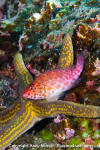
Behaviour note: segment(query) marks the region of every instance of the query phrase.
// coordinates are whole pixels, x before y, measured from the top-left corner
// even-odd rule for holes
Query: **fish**
[[[78,79],[83,69],[84,65],[84,56],[81,54],[77,54],[77,62],[75,66],[65,69],[56,69],[51,71],[47,71],[47,72],[41,74],[37,77],[35,79],[30,86],[29,85],[23,93],[23,98],[27,98],[36,100],[39,99],[46,99],[47,101],[51,101],[58,100],[59,97],[62,93],[63,92],[68,90],[72,88],[75,84],[75,83]]]

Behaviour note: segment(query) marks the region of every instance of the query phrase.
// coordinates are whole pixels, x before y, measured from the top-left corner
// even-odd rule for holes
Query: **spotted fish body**
[[[27,89],[23,92],[23,96],[24,98],[37,99],[47,99],[49,101],[53,100],[57,100],[62,93],[63,92],[68,90],[72,87],[73,87],[76,81],[79,77],[83,69],[83,66],[84,60],[82,55],[78,55],[77,58],[77,63],[75,67],[68,69],[58,69],[44,73],[37,77],[30,86],[26,88]]]

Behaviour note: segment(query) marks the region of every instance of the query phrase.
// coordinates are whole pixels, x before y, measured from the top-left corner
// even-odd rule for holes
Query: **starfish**
[[[2,150],[7,147],[21,135],[24,133],[33,126],[34,126],[35,123],[40,120],[47,117],[53,117],[58,115],[59,114],[63,114],[71,116],[79,117],[94,118],[99,118],[100,116],[100,107],[98,106],[87,105],[85,106],[81,104],[77,104],[72,102],[60,101],[45,101],[37,100],[39,101],[34,101],[30,99],[24,99],[22,96],[23,91],[24,91],[26,86],[30,84],[33,80],[31,75],[25,66],[22,56],[20,52],[16,52],[18,53],[14,56],[14,64],[18,78],[19,84],[19,95],[17,101],[12,105],[8,108],[0,113],[0,150]]]

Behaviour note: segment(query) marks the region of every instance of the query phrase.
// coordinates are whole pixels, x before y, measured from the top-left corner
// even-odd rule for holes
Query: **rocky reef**
[[[19,1],[11,0],[2,0],[0,3],[0,66],[0,111],[4,110],[14,103],[18,98],[18,91],[19,87],[18,78],[15,71],[13,60],[15,53],[19,51],[22,53],[25,65],[33,78],[34,79],[42,73],[56,69],[61,68],[70,68],[76,64],[77,58],[77,53],[82,53],[84,56],[84,68],[82,73],[75,86],[68,91],[63,94],[59,99],[63,101],[69,101],[86,105],[100,106],[100,0],[87,0],[83,1],[79,0],[74,1],[58,0],[17,0]],[[47,149],[46,145],[47,147],[54,149],[62,149],[68,145],[67,149],[70,150],[72,144],[77,146],[81,145],[80,149],[85,150],[91,150],[93,146],[98,147],[100,146],[100,119],[90,119],[71,117],[63,115],[60,115],[55,118],[48,118],[40,122],[33,128],[28,131],[23,135],[16,140],[11,146],[9,146],[8,150],[16,149],[20,150],[23,149],[27,149],[27,147],[18,147],[18,145],[34,145],[38,149]],[[64,51],[66,46],[65,41],[68,33],[72,39],[73,51],[70,51],[72,60],[67,66],[64,64],[64,60],[61,64],[62,55],[64,55]],[[30,150],[34,150],[35,148],[30,146]],[[88,148],[84,147],[88,144]]]

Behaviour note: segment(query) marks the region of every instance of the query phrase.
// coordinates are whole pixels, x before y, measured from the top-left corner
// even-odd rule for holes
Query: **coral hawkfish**
[[[46,72],[42,74],[37,77],[36,78],[30,86],[28,87],[27,88],[23,93],[23,97],[25,98],[36,99],[47,99],[48,101],[51,100],[57,100],[62,93],[63,92],[70,89],[70,88],[74,86],[75,83],[79,77],[83,69],[83,67],[84,61],[83,56],[78,54],[77,59],[77,63],[74,67],[67,69],[58,69],[51,71]]]

